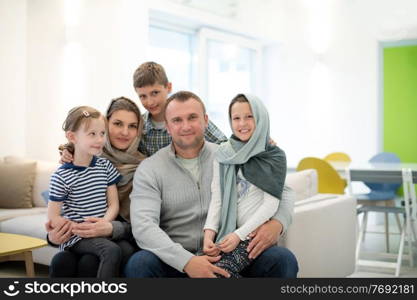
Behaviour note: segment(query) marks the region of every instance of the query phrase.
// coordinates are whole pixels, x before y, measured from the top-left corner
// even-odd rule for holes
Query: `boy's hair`
[[[70,131],[74,132],[78,130],[81,126],[81,125],[85,124],[85,128],[88,129],[91,121],[91,119],[97,119],[101,118],[105,119],[101,113],[97,110],[91,107],[87,106],[77,106],[70,110],[62,126],[62,127],[65,132]]]
[[[165,112],[170,102],[171,102],[175,100],[181,102],[185,102],[192,98],[193,99],[200,103],[203,109],[203,112],[205,116],[206,112],[205,106],[202,100],[195,94],[189,91],[180,91],[175,93],[169,97],[168,98],[165,103]],[[165,118],[165,113],[164,116]]]
[[[134,88],[139,88],[156,84],[160,84],[166,86],[169,82],[165,71],[163,67],[159,64],[155,62],[145,62],[138,67],[135,71],[133,77],[133,84]]]
[[[231,118],[231,109],[234,104],[238,102],[240,103],[244,103],[245,102],[249,103],[248,99],[242,94],[239,94],[233,98],[229,105],[228,111],[229,113],[229,118]]]

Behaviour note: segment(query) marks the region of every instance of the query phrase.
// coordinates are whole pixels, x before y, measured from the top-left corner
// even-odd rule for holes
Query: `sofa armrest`
[[[344,195],[325,195],[321,200],[315,199],[307,199],[295,207],[293,222],[287,232],[287,234],[279,244],[284,245],[294,253],[297,258],[299,265],[299,277],[345,277],[353,273],[355,268],[356,223],[356,199],[350,196]]]

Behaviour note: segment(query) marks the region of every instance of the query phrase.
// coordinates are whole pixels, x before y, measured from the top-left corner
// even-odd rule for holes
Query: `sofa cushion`
[[[34,183],[32,200],[33,202],[33,206],[38,207],[46,207],[47,205],[42,196],[42,192],[49,189],[49,184],[50,178],[52,174],[59,166],[58,162],[42,161],[38,160],[36,168],[36,174]],[[5,162],[11,162],[34,161],[29,159],[13,156],[8,156],[4,158]]]
[[[287,174],[285,184],[289,186],[294,191],[296,195],[295,200],[296,202],[305,199],[312,197],[318,193],[318,186],[317,171],[313,169],[310,169],[301,171]]]
[[[1,222],[10,219],[20,216],[23,216],[37,214],[46,214],[48,208],[44,207],[32,207],[32,208],[8,209],[0,208],[0,232],[1,230]]]
[[[0,223],[2,232],[18,234],[40,238],[45,240],[47,233],[45,228],[45,224],[47,220],[47,216],[46,213],[39,213],[37,214],[33,214],[20,216],[4,221]]]
[[[292,251],[297,258],[299,269],[298,277],[345,277],[353,273],[355,269],[356,221],[356,199],[350,196],[344,195],[332,195],[328,194],[315,201],[305,201],[304,205],[296,205],[294,209],[294,214],[293,221],[287,232],[286,236],[279,240],[279,245],[285,246]]]
[[[36,169],[36,162],[21,162],[17,163],[0,163],[0,208],[32,208],[32,194]]]

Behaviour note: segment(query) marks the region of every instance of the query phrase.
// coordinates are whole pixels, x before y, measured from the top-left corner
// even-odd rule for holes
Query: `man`
[[[217,274],[227,277],[230,275],[226,271],[214,265],[221,258],[202,255],[203,241],[203,228],[206,218],[211,195],[210,189],[211,185],[213,160],[217,145],[204,141],[204,131],[208,124],[208,120],[203,103],[195,94],[188,92],[178,92],[167,99],[165,110],[166,127],[172,138],[172,143],[141,163],[135,174],[131,199],[131,218],[133,234],[141,250],[134,254],[126,265],[125,271],[126,277],[216,277]],[[249,257],[254,259],[253,263],[241,273],[246,277],[296,277],[298,269],[297,262],[293,254],[288,249],[275,246],[279,234],[285,231],[291,221],[292,201],[288,196],[288,190],[284,191],[284,195],[277,213],[274,218],[260,227],[252,236],[252,240],[248,248]]]

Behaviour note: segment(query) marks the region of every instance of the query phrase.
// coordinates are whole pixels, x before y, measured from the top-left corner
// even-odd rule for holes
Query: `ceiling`
[[[211,13],[217,15],[225,17],[233,17],[237,15],[238,8],[239,4],[238,5],[239,0],[169,0],[178,4],[179,4],[197,9]]]

